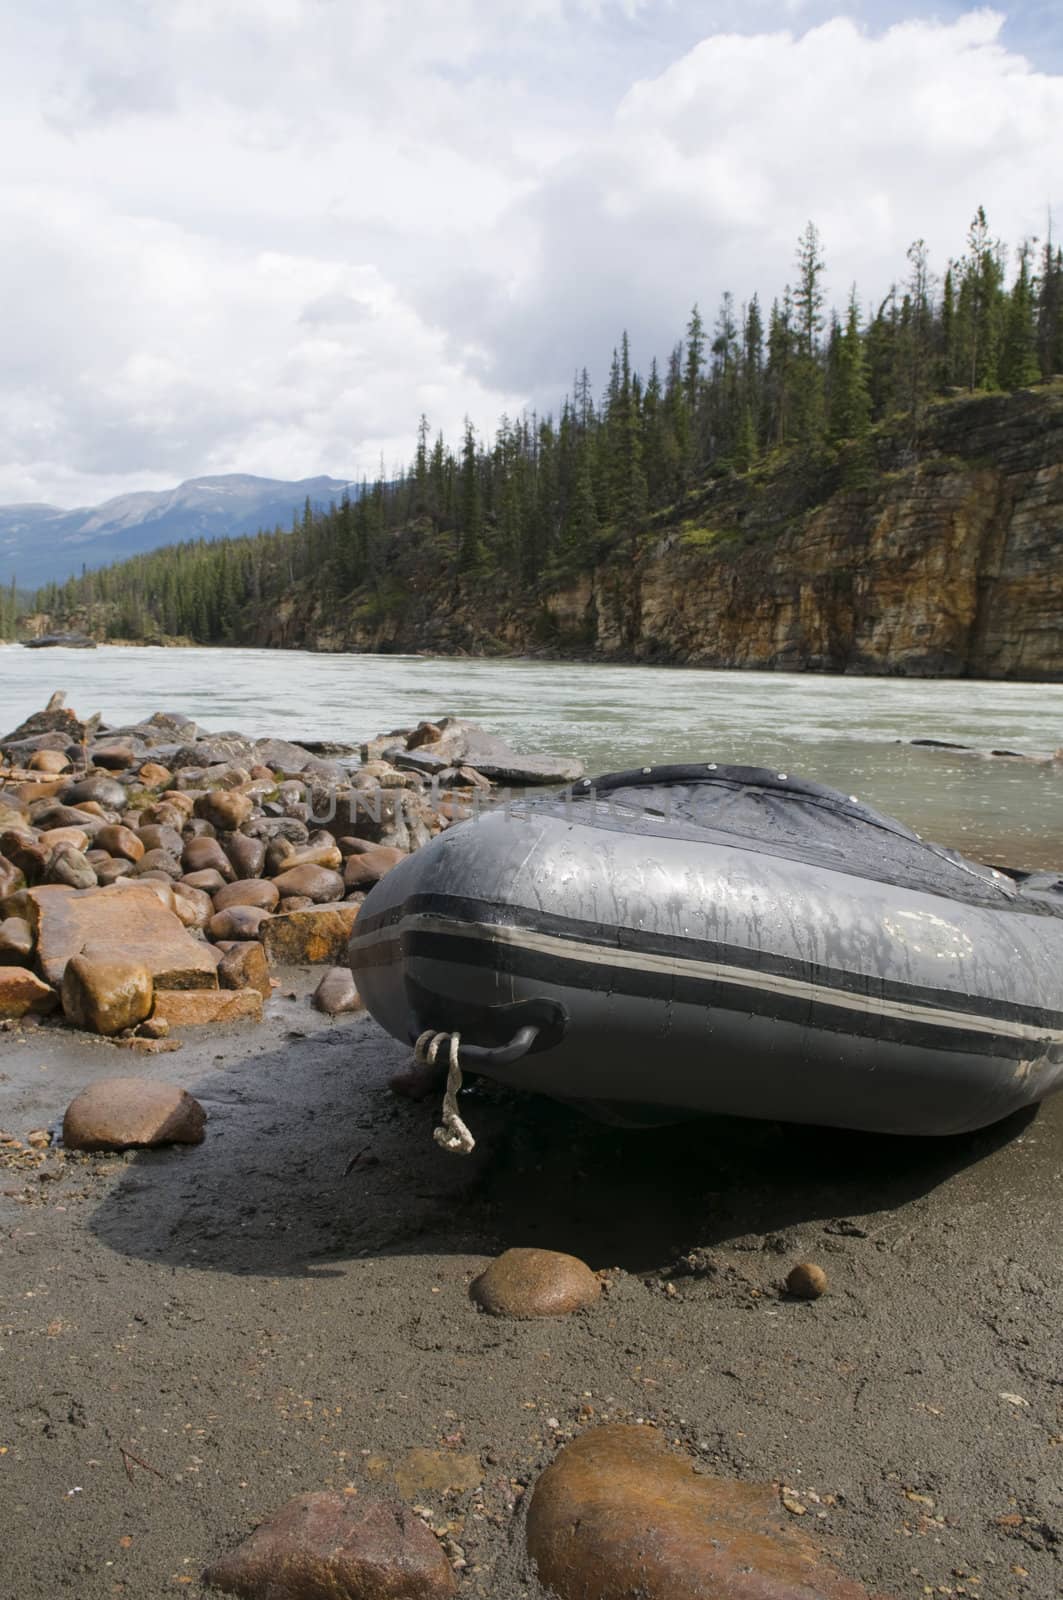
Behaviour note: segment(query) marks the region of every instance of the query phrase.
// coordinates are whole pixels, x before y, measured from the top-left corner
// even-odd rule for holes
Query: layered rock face
[[[257,642],[332,650],[528,653],[741,668],[1063,680],[1063,383],[1007,395],[953,399],[933,404],[919,420],[899,419],[860,446],[848,445],[811,459],[793,455],[741,477],[726,477],[702,486],[636,536],[618,535],[595,570],[531,598],[502,583],[455,594],[452,575],[433,571],[416,552],[398,556],[394,578],[404,591],[401,609],[367,623],[356,605],[343,619],[324,614],[312,595],[293,595],[260,628]]]

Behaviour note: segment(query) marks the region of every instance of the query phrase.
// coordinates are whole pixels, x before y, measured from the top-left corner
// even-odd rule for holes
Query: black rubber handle
[[[463,1064],[476,1065],[504,1066],[516,1061],[528,1053],[541,1031],[539,1025],[528,1024],[521,1027],[507,1043],[497,1046],[481,1046],[461,1041],[459,1055]]]

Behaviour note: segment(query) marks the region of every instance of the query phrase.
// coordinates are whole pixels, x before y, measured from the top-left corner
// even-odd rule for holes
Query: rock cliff
[[[591,571],[523,595],[502,588],[455,584],[427,565],[400,560],[393,574],[395,603],[353,603],[348,616],[322,616],[312,597],[295,595],[257,628],[258,643],[333,650],[535,653],[724,667],[1063,680],[1063,383],[1008,395],[954,399],[933,405],[915,425],[909,417],[877,431],[868,442],[810,459],[789,456],[746,475],[709,482],[636,537],[616,538]]]

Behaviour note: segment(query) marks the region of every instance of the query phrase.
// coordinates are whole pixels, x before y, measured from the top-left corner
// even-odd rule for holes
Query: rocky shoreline
[[[575,763],[517,754],[467,723],[444,717],[352,747],[206,734],[170,712],[115,729],[54,703],[0,740],[0,1263],[10,1298],[0,1325],[0,1485],[8,1537],[4,1574],[20,1597],[235,1593],[267,1600],[371,1599],[584,1600],[854,1600],[934,1594],[1013,1600],[1055,1592],[1063,1559],[1058,1338],[1063,1276],[1045,1243],[1059,1223],[1063,1103],[963,1140],[909,1141],[718,1120],[648,1133],[599,1128],[564,1107],[474,1084],[478,1149],[457,1162],[431,1140],[439,1104],[408,1071],[408,1054],[364,1016],[342,952],[366,890],[409,851],[520,785],[574,781]]]
[[[446,827],[496,801],[503,786],[570,782],[582,773],[579,762],[515,753],[502,741],[455,717],[381,735],[360,747],[249,738],[239,733],[204,734],[188,718],[163,712],[121,729],[79,719],[60,696],[0,740],[0,1020],[61,1011],[72,1024],[144,1049],[157,1049],[172,1027],[259,1019],[271,991],[271,965],[344,964],[347,942],[364,895],[398,861]],[[317,1004],[331,1015],[358,1005],[349,973],[324,980]]]

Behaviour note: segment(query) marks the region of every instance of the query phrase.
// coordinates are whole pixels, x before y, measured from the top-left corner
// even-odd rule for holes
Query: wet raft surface
[[[925,1143],[750,1123],[702,1122],[646,1134],[601,1128],[552,1103],[477,1090],[464,1103],[480,1144],[468,1162],[445,1156],[430,1141],[437,1107],[395,1101],[385,1080],[407,1057],[366,1018],[326,1025],[302,1001],[276,1000],[264,1029],[188,1043],[180,1053],[131,1061],[109,1046],[49,1030],[0,1035],[0,1128],[19,1133],[47,1124],[91,1077],[128,1070],[184,1083],[211,1113],[204,1145],[118,1158],[46,1156],[38,1169],[12,1157],[1,1171],[0,1496],[6,1533],[2,1591],[26,1595],[199,1594],[199,1569],[297,1491],[395,1488],[454,1528],[469,1563],[460,1592],[500,1600],[540,1593],[521,1562],[522,1489],[565,1437],[600,1420],[653,1419],[697,1451],[711,1471],[792,1485],[842,1567],[870,1587],[906,1597],[934,1593],[1049,1596],[1063,1577],[1063,1275],[1057,1241],[1063,1219],[1063,1097],[1022,1121],[962,1139]],[[566,1321],[514,1324],[476,1314],[466,1286],[488,1257],[510,1244],[550,1246],[618,1270],[598,1307]],[[775,1285],[796,1260],[824,1264],[832,1292],[812,1305],[779,1298]],[[410,1451],[424,1446],[454,1458],[456,1491],[425,1485]]]

